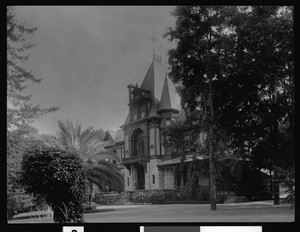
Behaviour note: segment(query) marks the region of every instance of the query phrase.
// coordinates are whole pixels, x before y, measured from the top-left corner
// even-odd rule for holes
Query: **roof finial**
[[[153,43],[153,60],[155,57],[155,43],[157,39],[155,38],[154,33],[153,31],[151,39]]]
[[[160,59],[162,62],[162,57],[161,55],[162,51],[161,53],[162,49],[161,40],[160,42]]]
[[[161,44],[160,42],[160,59],[163,64],[164,64],[164,68],[165,76],[167,75],[167,54],[165,49],[164,48]],[[164,52],[163,61],[162,58],[162,50]]]

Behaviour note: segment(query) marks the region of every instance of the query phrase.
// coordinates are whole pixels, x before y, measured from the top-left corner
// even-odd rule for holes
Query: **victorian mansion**
[[[172,83],[169,79],[166,73],[165,68],[160,58],[154,56],[141,85],[128,85],[128,98],[129,112],[124,124],[120,126],[121,129],[117,131],[107,131],[105,138],[106,142],[105,149],[118,154],[121,161],[119,165],[122,170],[124,175],[125,191],[166,189],[172,189],[183,184],[186,180],[186,170],[183,177],[177,170],[180,163],[180,158],[171,159],[170,149],[165,149],[162,143],[161,133],[164,128],[169,125],[172,120],[176,120],[185,121],[185,116],[184,112],[180,107],[180,102],[179,97]],[[196,152],[186,151],[187,155],[185,161],[187,163],[191,162]],[[204,176],[199,179],[199,184],[208,185],[208,177]],[[202,134],[200,137],[202,144],[206,134]]]

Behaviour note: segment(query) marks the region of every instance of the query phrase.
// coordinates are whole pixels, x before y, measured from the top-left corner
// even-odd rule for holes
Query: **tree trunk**
[[[214,112],[213,108],[212,93],[211,81],[210,79],[209,88],[209,95],[210,115],[209,134],[209,157],[210,177],[210,198],[211,210],[217,210],[216,201],[216,191],[215,174],[214,155],[214,139],[213,122]]]
[[[216,191],[215,174],[214,160],[213,147],[213,139],[212,128],[210,127],[209,129],[210,133],[209,146],[209,160],[210,178],[210,198],[211,210],[215,210],[217,209],[216,204]]]
[[[91,208],[92,195],[93,187],[93,186],[90,182],[90,186],[88,187],[90,187],[89,196],[89,208]]]
[[[279,184],[277,180],[277,172],[278,171],[274,170],[274,178],[273,183],[274,199],[274,205],[279,205],[280,203],[279,188]]]
[[[272,127],[273,131],[271,139],[272,143],[272,150],[273,160],[273,164],[278,167],[279,158],[278,155],[278,133],[279,135],[278,127],[278,123],[276,119],[273,119]],[[274,196],[274,205],[278,205],[280,204],[279,187],[278,176],[277,171],[278,170],[274,169],[274,178],[273,182]]]

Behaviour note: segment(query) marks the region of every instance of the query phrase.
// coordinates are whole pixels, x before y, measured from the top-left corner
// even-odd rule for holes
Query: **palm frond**
[[[57,140],[61,142],[67,149],[74,148],[81,154],[81,157],[84,162],[84,171],[86,174],[88,181],[96,185],[103,190],[107,186],[114,190],[119,191],[123,191],[124,187],[124,178],[117,166],[111,163],[106,161],[107,159],[112,160],[119,162],[120,160],[117,154],[106,150],[104,148],[105,143],[102,141],[103,137],[103,130],[94,130],[92,126],[81,132],[81,125],[76,122],[75,126],[71,121],[67,120],[64,122],[58,119],[58,125],[60,130],[59,135]]]

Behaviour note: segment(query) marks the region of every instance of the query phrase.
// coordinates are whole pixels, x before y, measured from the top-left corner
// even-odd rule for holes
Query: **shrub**
[[[295,170],[293,167],[286,170],[285,170],[281,168],[273,166],[278,171],[278,175],[280,180],[282,184],[286,189],[285,194],[286,192],[287,196],[284,200],[284,202],[286,202],[293,206],[295,205]]]
[[[83,203],[83,209],[86,210],[95,210],[97,206],[97,204],[93,202],[87,202]]]
[[[224,203],[227,198],[226,193],[222,192],[217,192],[216,199],[216,203]]]
[[[103,195],[97,194],[93,199],[94,202],[101,205],[106,205],[107,204],[107,200],[106,199]]]
[[[202,186],[198,185],[196,189],[196,193],[197,197],[196,200],[199,201],[206,201],[210,200],[210,187],[208,186]]]
[[[187,185],[185,186],[183,186],[177,190],[174,191],[175,200],[180,201],[208,201],[210,198],[210,188],[209,186],[193,185],[195,186]]]
[[[163,192],[157,191],[159,192],[154,192],[147,200],[146,198],[147,203],[156,204],[160,204],[164,202],[166,198],[166,196],[164,192]]]
[[[11,191],[7,193],[7,215],[9,220],[13,218],[14,215],[21,213],[28,212],[32,210],[34,197],[30,194],[26,194],[23,189],[17,188],[13,190],[15,191]]]
[[[161,204],[166,201],[169,201],[171,197],[173,199],[175,198],[173,193],[171,192],[166,192],[159,190],[158,191],[142,193],[133,193],[131,197],[131,201],[134,203],[147,204]]]
[[[20,181],[24,186],[27,193],[31,193],[42,196],[49,205],[51,205],[54,213],[53,217],[55,222],[83,222],[83,206],[85,179],[82,163],[77,153],[73,151],[66,151],[53,147],[48,147],[44,145],[36,145],[30,147],[25,153],[23,157],[21,177]]]

